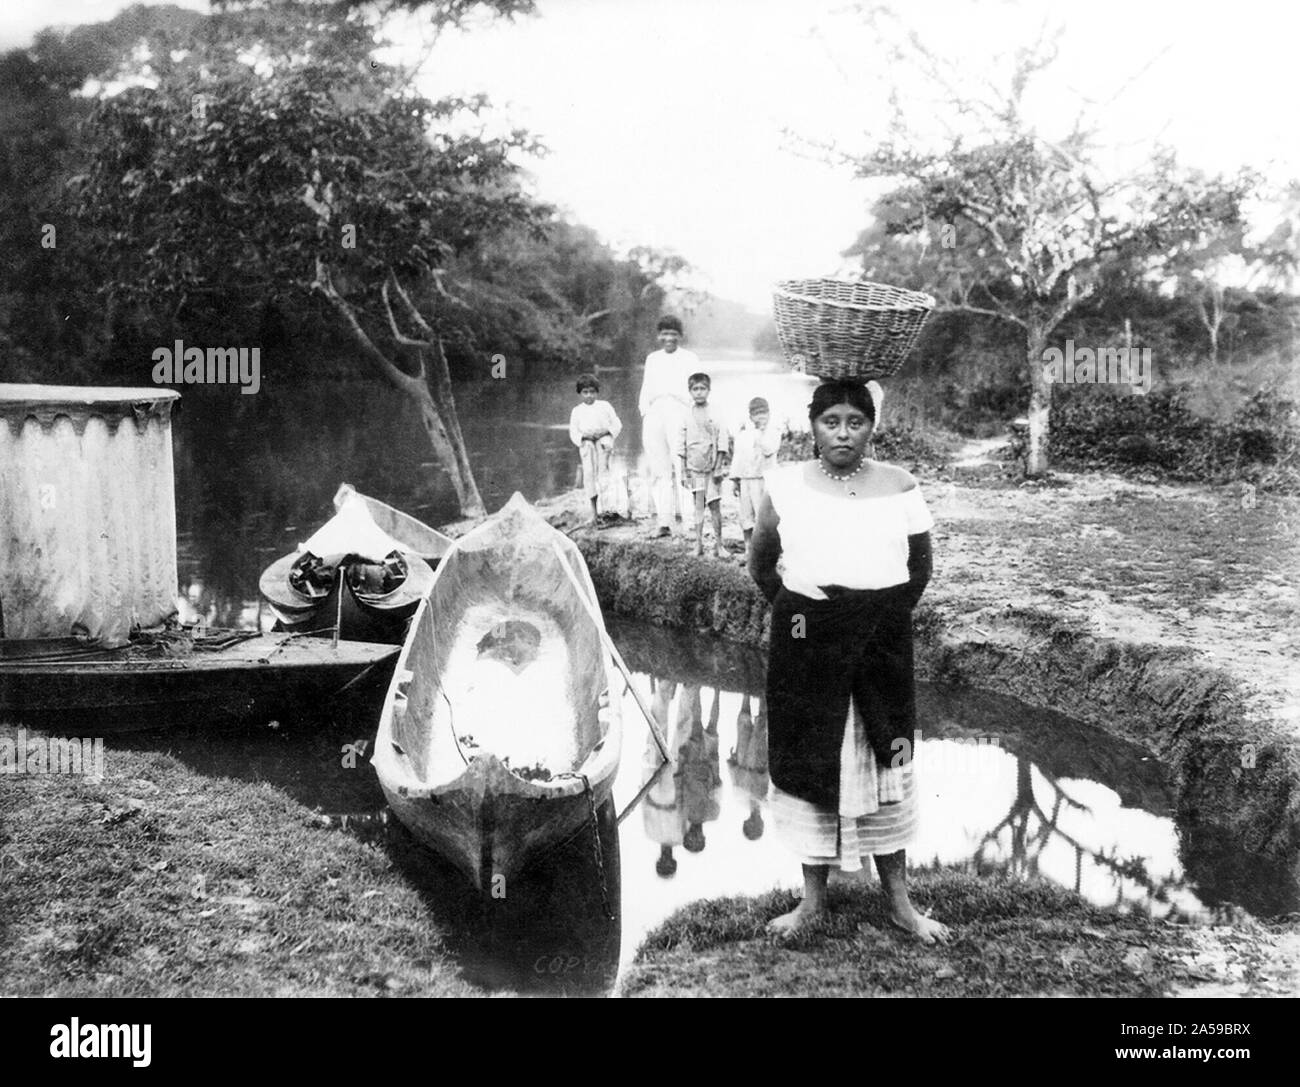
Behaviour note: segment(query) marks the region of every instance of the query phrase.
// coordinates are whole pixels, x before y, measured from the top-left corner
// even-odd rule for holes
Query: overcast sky
[[[423,68],[426,93],[487,92],[504,120],[531,128],[552,150],[548,158],[528,164],[538,192],[619,246],[646,244],[675,250],[699,267],[714,292],[765,310],[776,278],[831,273],[864,222],[870,193],[845,170],[799,154],[785,131],[860,149],[881,124],[887,84],[901,80],[908,94],[916,89],[885,58],[844,0],[539,0],[540,16],[443,38]],[[1082,109],[1094,118],[1116,161],[1142,158],[1157,139],[1176,148],[1187,162],[1213,171],[1253,165],[1276,179],[1300,176],[1300,126],[1294,121],[1297,8],[1274,0],[1237,0],[1232,5],[1141,0],[1093,0],[1089,4],[992,0],[912,0],[904,10],[924,15],[923,41],[951,58],[959,87],[977,86],[996,69],[995,54],[1031,38],[1045,15],[1056,14],[1066,23],[1062,54],[1030,102],[1032,117],[1047,136],[1065,129]],[[117,0],[8,0],[0,17],[0,47],[25,44],[42,25],[99,21],[127,6]],[[915,113],[933,131],[956,118],[944,102]],[[399,29],[403,56],[418,55],[419,29]]]

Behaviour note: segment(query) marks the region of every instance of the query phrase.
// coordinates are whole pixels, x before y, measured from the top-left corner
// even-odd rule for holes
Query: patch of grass
[[[1192,931],[1139,916],[1124,916],[1090,905],[1080,897],[1049,884],[939,870],[914,872],[909,876],[915,904],[954,927],[955,938],[948,946],[921,946],[890,927],[879,889],[840,885],[831,888],[831,912],[823,923],[793,939],[779,940],[763,932],[768,920],[794,907],[792,892],[774,892],[755,898],[718,899],[693,904],[673,916],[647,937],[621,987],[624,996],[726,995],[731,996],[926,996],[1103,995],[1136,997],[1165,995],[1191,977]]]
[[[12,996],[248,996],[469,995],[477,991],[460,978],[419,895],[382,850],[316,825],[313,814],[274,788],[197,775],[169,756],[108,749],[103,781],[71,776],[6,775],[0,790],[0,994]]]

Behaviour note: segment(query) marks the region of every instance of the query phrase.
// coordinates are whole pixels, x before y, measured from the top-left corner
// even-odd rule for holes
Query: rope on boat
[[[616,919],[611,907],[603,855],[603,848],[600,840],[599,821],[589,780],[586,774],[582,774],[585,795],[588,803],[592,841],[593,856],[599,875],[603,910],[607,920],[612,921]]]

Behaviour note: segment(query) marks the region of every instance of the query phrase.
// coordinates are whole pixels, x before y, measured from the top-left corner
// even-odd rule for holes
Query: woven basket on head
[[[936,300],[928,294],[866,281],[856,282],[831,279],[781,281],[773,295],[777,333],[787,361],[794,370],[828,378],[851,377],[867,379],[893,376],[902,366]]]

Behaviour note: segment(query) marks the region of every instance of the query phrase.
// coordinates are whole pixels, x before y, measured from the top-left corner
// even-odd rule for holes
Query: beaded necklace
[[[837,476],[827,470],[824,465],[820,456],[817,460],[817,465],[822,474],[832,481],[844,485],[848,497],[856,497],[857,491],[848,488],[849,482],[863,470],[867,462],[864,454],[860,459],[858,466],[846,476]]]

